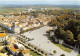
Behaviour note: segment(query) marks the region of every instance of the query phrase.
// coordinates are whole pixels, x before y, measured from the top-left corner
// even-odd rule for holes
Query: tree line
[[[71,12],[70,11],[66,11],[67,14],[64,13],[58,16],[55,18],[52,19],[51,22],[49,23],[50,26],[55,26],[58,27],[57,29],[55,30],[55,35],[58,39],[63,39],[65,43],[66,42],[68,44],[72,45],[72,46],[79,45],[80,46],[80,14],[77,13],[78,13],[72,10]],[[75,12],[74,14],[73,12]],[[75,13],[77,13],[76,15]]]

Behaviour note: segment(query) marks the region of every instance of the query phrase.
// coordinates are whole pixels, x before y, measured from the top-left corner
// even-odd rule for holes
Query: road
[[[30,43],[35,46],[39,49],[43,50],[44,52],[54,54],[54,55],[51,56],[60,56],[61,54],[65,54],[65,56],[77,56],[78,52],[73,50],[72,51],[71,53],[66,52],[61,49],[60,48],[56,46],[48,40],[47,36],[46,35],[46,31],[52,28],[48,27],[50,26],[45,26],[41,28],[30,32],[23,33],[23,35],[25,35],[27,37],[34,38],[34,40],[28,41]],[[55,49],[57,53],[55,54],[53,52]]]

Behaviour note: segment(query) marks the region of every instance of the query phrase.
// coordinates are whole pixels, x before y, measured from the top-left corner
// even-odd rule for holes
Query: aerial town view
[[[80,0],[0,0],[0,56],[80,56]]]

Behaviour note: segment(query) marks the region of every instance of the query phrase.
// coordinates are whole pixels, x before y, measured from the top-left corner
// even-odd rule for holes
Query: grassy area
[[[7,51],[6,52],[5,48],[4,48],[0,50],[0,53],[6,53]]]
[[[31,50],[31,55],[34,56],[42,56],[40,55],[35,52]]]
[[[79,56],[80,56],[80,54],[76,55]]]
[[[70,48],[64,46],[60,44],[55,44],[54,42],[54,44],[63,50],[69,53],[73,50],[72,49],[68,49]]]
[[[0,43],[0,46],[3,46],[3,43]]]
[[[60,44],[56,44],[55,40],[54,42],[55,39],[49,37],[49,33],[47,33],[47,36],[50,41],[55,45],[59,47],[61,49],[69,53],[73,50],[69,48]]]
[[[26,46],[25,47],[30,50],[30,54],[33,56],[43,56],[41,55],[36,52],[32,50]]]

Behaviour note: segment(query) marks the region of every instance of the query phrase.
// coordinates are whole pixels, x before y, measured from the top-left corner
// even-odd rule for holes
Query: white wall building
[[[0,33],[0,42],[1,42],[5,41],[8,37],[8,35],[4,33]]]

